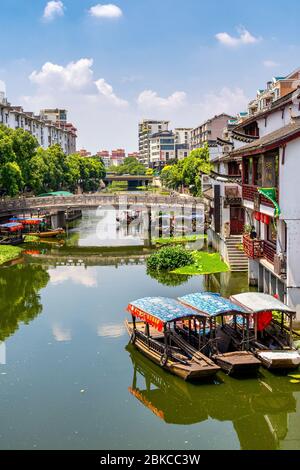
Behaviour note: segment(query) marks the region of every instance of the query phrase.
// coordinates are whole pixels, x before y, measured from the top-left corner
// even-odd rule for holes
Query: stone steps
[[[232,272],[248,272],[248,259],[244,253],[244,252],[238,249],[237,246],[242,244],[242,236],[230,236],[226,241],[227,251],[228,257],[228,261]]]

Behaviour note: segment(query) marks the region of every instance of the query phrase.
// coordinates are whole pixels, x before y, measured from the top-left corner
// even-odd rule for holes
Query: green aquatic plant
[[[0,246],[0,265],[1,265],[8,262],[18,258],[21,254],[22,253],[22,249],[18,247],[8,245],[2,245],[4,246]]]
[[[147,261],[147,268],[152,271],[170,271],[193,263],[194,258],[192,253],[184,248],[180,246],[170,246],[168,247],[164,247],[150,256]]]
[[[216,273],[223,272],[228,272],[229,268],[227,264],[223,261],[219,253],[209,253],[202,251],[193,251],[192,254],[193,258],[193,262],[183,267],[174,270],[173,272],[177,274],[194,275],[200,275]]]

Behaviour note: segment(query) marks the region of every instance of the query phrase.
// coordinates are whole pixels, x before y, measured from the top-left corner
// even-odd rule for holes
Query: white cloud
[[[102,78],[94,81],[94,74],[92,69],[93,63],[93,59],[83,58],[75,62],[71,62],[65,66],[55,64],[48,62],[43,65],[40,71],[35,71],[30,74],[29,78],[32,83],[36,84],[43,93],[53,92],[58,93],[59,91],[89,94],[91,100],[96,99],[99,95],[105,98],[108,102],[117,106],[127,106],[127,101],[120,98],[115,94],[111,85]]]
[[[172,94],[166,98],[161,97],[155,92],[151,90],[145,90],[139,94],[137,101],[138,105],[142,108],[150,109],[152,108],[169,109],[173,109],[181,107],[185,104],[186,100],[186,93],[182,91],[177,91]]]
[[[261,39],[262,38],[253,36],[248,30],[243,27],[239,27],[238,30],[239,36],[237,37],[231,36],[229,33],[225,32],[221,32],[217,34],[216,35],[216,39],[222,44],[229,47],[236,47],[242,45],[246,45],[253,44],[257,43],[261,41]]]
[[[51,0],[53,1],[49,1],[45,7],[43,17],[46,21],[51,21],[55,19],[55,17],[62,16],[64,15],[64,5],[62,1],[57,1]]]
[[[263,60],[263,65],[268,68],[273,68],[279,66],[280,64],[272,60],[265,60],[264,62]]]
[[[215,114],[218,114],[224,112],[229,114],[234,115],[241,111],[245,110],[250,99],[245,95],[243,90],[240,88],[231,89],[227,87],[223,87],[218,93],[210,93],[206,94],[200,104],[200,108],[205,119],[211,117]]]
[[[93,59],[83,58],[75,62],[70,62],[66,67],[48,62],[46,62],[42,67],[40,71],[34,71],[29,77],[30,80],[41,88],[54,89],[54,90],[61,89],[68,89],[81,90],[92,83],[93,76],[93,72],[91,68],[93,64]]]
[[[120,98],[113,92],[113,87],[109,84],[103,79],[103,78],[96,81],[95,80],[95,84],[99,93],[106,97],[109,101],[118,106],[127,106],[128,102],[127,101]]]
[[[89,11],[89,14],[94,17],[99,18],[118,18],[122,16],[123,14],[121,9],[117,6],[113,4],[98,4],[96,5],[91,7]]]

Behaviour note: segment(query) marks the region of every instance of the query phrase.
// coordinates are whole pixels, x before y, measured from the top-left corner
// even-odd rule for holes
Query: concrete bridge
[[[149,194],[135,194],[130,192],[125,194],[117,194],[101,193],[66,196],[37,197],[29,198],[22,197],[11,199],[2,199],[0,202],[0,216],[3,217],[18,213],[27,213],[31,211],[54,211],[58,212],[70,209],[94,209],[100,206],[110,206],[117,207],[127,205],[134,209],[137,205],[141,210],[141,206],[146,208],[151,206],[190,207],[198,206],[203,204],[202,198],[194,198],[190,196],[164,196]]]
[[[148,184],[153,182],[153,176],[143,175],[120,175],[113,173],[107,173],[103,181],[107,184],[114,182],[127,182],[128,184],[128,189],[132,189],[136,188],[140,186],[148,186]]]

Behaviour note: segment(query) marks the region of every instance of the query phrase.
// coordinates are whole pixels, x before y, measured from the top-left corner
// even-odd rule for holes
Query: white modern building
[[[175,159],[176,154],[175,151],[175,136],[172,131],[165,130],[152,135],[150,139],[150,161],[149,163],[150,167],[160,169],[164,166],[171,160]]]
[[[59,121],[55,122],[51,119],[47,120],[40,115],[34,115],[34,113],[24,111],[22,107],[18,106],[13,106],[8,102],[3,93],[0,94],[0,123],[12,129],[16,129],[20,128],[31,133],[37,140],[40,146],[46,149],[53,144],[59,144],[66,154],[76,153],[76,149],[77,129],[72,124],[65,121]]]
[[[169,121],[159,120],[154,120],[144,119],[139,124],[139,158],[140,162],[147,166],[151,165],[150,164],[150,140],[153,134],[159,133],[164,131],[168,131],[169,125]]]

